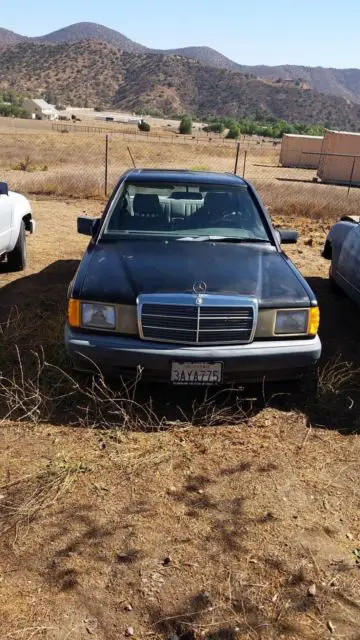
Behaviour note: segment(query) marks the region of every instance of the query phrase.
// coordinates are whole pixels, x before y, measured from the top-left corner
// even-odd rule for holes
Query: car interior
[[[252,231],[262,226],[259,214],[246,189],[242,190],[224,190],[192,191],[172,190],[169,194],[163,195],[152,192],[139,192],[133,193],[125,191],[115,207],[108,224],[107,231],[136,230],[149,230],[192,229],[218,226],[242,229]]]

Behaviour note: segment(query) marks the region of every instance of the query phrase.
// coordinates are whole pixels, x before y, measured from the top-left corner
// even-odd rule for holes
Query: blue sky
[[[0,26],[30,36],[41,35],[75,22],[85,21],[98,22],[121,32],[128,37],[150,47],[167,48],[195,45],[206,45],[214,48],[238,62],[245,64],[297,64],[341,67],[360,67],[359,33],[360,17],[360,4],[358,0],[344,0],[335,4],[334,0],[221,0],[182,0],[178,2],[162,0],[107,0],[103,3],[96,0],[63,0],[51,3],[46,0],[38,0],[34,3],[27,0],[8,1],[2,0]]]

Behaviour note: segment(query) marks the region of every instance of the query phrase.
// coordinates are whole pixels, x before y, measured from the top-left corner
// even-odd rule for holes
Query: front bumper
[[[282,380],[298,378],[317,363],[321,354],[321,343],[319,337],[301,340],[283,340],[256,342],[243,345],[193,347],[144,341],[137,338],[111,335],[100,335],[72,329],[66,325],[65,334],[65,345],[75,370],[92,373],[100,372],[111,377],[136,376],[141,370],[141,378],[170,383],[171,362],[223,362],[223,383],[228,384],[234,383]]]

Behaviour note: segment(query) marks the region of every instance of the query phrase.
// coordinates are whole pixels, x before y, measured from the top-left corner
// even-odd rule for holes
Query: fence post
[[[108,160],[109,142],[109,138],[108,134],[106,134],[105,139],[105,168],[104,185],[105,197],[107,197],[108,187]]]
[[[237,173],[238,163],[240,148],[240,142],[237,142],[236,153],[235,165],[234,170],[234,174],[236,175]]]
[[[245,178],[246,165],[247,155],[247,150],[244,151],[244,155],[243,172],[243,176],[241,177]]]
[[[354,173],[355,166],[356,156],[354,156],[353,161],[352,167],[349,184],[347,195],[347,197],[349,197],[350,191],[352,184],[353,177]]]
[[[133,157],[131,153],[130,147],[128,145],[127,149],[129,154],[132,161],[133,167],[136,168],[136,164]]]

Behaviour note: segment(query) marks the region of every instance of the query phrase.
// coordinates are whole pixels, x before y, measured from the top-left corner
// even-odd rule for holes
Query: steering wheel
[[[212,214],[210,214],[209,219],[209,223],[214,226],[218,225],[220,226],[224,224],[224,222],[229,221],[235,221],[237,217],[236,212],[234,212],[224,211],[222,214],[216,213],[216,217],[212,218]]]

